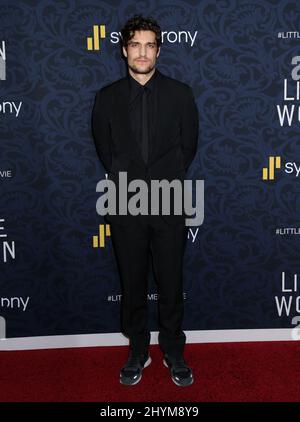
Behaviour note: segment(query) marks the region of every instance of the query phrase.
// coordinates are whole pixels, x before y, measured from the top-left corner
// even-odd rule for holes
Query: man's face
[[[123,54],[127,59],[128,67],[135,73],[142,74],[146,74],[151,72],[154,68],[158,57],[160,52],[160,47],[158,50],[157,46],[155,34],[153,31],[147,30],[142,30],[138,31],[135,31],[134,35],[128,43],[127,49],[123,46]]]

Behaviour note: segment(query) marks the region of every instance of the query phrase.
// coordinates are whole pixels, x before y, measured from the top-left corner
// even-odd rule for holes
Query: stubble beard
[[[134,65],[128,65],[131,71],[137,74],[147,74],[151,72],[155,67],[155,64],[151,65],[150,65],[146,68],[142,69],[137,67],[137,66],[133,64]]]

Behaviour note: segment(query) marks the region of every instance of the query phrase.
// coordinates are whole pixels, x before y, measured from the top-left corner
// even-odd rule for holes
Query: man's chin
[[[148,74],[155,68],[153,67],[141,68],[134,66],[130,66],[130,68],[134,73],[139,74]]]

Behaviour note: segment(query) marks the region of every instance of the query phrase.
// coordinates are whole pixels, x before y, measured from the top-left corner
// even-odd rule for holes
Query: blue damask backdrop
[[[16,257],[4,263],[1,249],[0,262],[0,313],[6,320],[8,337],[20,337],[69,334],[119,332],[119,279],[110,237],[105,239],[105,248],[92,248],[92,239],[103,219],[96,214],[96,184],[104,175],[104,170],[96,154],[90,124],[95,92],[103,86],[126,75],[126,67],[121,57],[119,43],[113,43],[110,34],[119,31],[126,20],[137,12],[158,19],[163,31],[175,33],[164,39],[157,67],[161,72],[187,83],[192,87],[199,110],[200,123],[198,152],[187,178],[205,179],[205,219],[194,240],[190,236],[185,257],[185,279],[186,307],[184,330],[201,330],[268,328],[291,328],[291,318],[298,313],[293,303],[289,315],[279,315],[274,296],[282,296],[281,273],[290,280],[299,268],[299,238],[295,235],[280,236],[274,231],[279,227],[298,227],[300,207],[298,179],[281,171],[274,181],[262,181],[262,168],[267,166],[269,155],[281,156],[283,161],[297,162],[299,150],[299,122],[281,128],[275,106],[282,103],[284,78],[290,79],[292,57],[299,55],[300,38],[279,38],[279,31],[299,31],[300,5],[299,1],[252,0],[98,1],[69,0],[47,1],[0,1],[0,41],[5,40],[6,62],[6,81],[0,80],[0,171],[11,170],[12,177],[0,177],[0,217],[8,241],[15,241]],[[93,25],[105,25],[106,37],[100,40],[100,51],[87,51],[87,37],[93,36]],[[193,47],[190,40],[173,41],[180,30],[196,36]],[[150,301],[151,329],[156,329],[156,301]],[[26,310],[16,301],[6,302],[14,297],[28,299]],[[9,110],[4,101],[20,106],[19,114]],[[155,292],[155,284],[152,279],[150,293]],[[292,292],[294,302],[298,292]]]

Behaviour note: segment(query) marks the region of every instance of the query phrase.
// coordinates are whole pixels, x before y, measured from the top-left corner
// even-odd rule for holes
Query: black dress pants
[[[187,237],[188,228],[183,225],[171,225],[164,221],[161,216],[138,216],[134,217],[134,223],[126,226],[111,223],[111,235],[120,276],[122,291],[121,311],[122,321],[122,331],[129,338],[131,350],[142,354],[147,351],[150,341],[150,332],[148,328],[147,296],[148,290],[148,274],[149,254],[152,254],[153,268],[158,290],[159,332],[159,343],[163,352],[175,356],[182,356],[186,338],[182,328],[184,309],[182,269],[183,271],[183,260]]]

